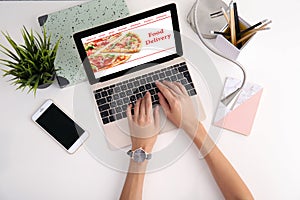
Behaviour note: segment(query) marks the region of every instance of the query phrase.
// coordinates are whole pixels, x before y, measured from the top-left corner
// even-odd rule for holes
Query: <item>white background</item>
[[[246,137],[229,131],[225,131],[217,144],[244,180],[253,193],[255,199],[300,199],[300,184],[299,127],[299,59],[300,45],[299,36],[300,2],[296,0],[289,0],[282,2],[253,0],[251,1],[238,1],[239,14],[248,22],[253,24],[265,18],[273,19],[272,30],[257,34],[242,51],[238,59],[245,66],[249,80],[263,86],[264,90],[251,135]],[[59,89],[56,83],[46,90],[40,90],[36,98],[25,92],[15,91],[8,81],[10,77],[0,78],[0,199],[8,200],[29,199],[33,200],[44,199],[54,200],[67,199],[118,199],[125,179],[125,174],[114,171],[96,162],[83,147],[77,153],[71,156],[64,152],[45,134],[41,134],[40,129],[31,122],[30,118],[36,108],[47,98],[52,98],[67,111],[72,114],[73,88]],[[215,200],[223,198],[204,161],[197,159],[198,153],[195,148],[191,148],[184,156],[171,166],[160,171],[146,175],[144,187],[144,199],[188,199],[192,200],[196,199]],[[78,4],[77,2],[0,2],[0,29],[8,32],[15,38],[20,41],[21,36],[19,31],[23,25],[40,30],[35,20],[39,15]],[[185,17],[195,0],[177,0],[182,33],[201,43],[185,21]],[[127,0],[130,11],[134,13],[168,3],[168,0],[155,0],[147,1]],[[232,65],[208,52],[216,65],[222,77],[235,75],[239,77],[239,71]],[[8,45],[1,36],[0,43]]]

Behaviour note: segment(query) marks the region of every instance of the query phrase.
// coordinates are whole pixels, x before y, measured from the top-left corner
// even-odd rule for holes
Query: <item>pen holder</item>
[[[224,55],[229,58],[233,60],[236,60],[241,50],[247,45],[250,40],[255,34],[252,35],[252,36],[246,39],[242,42],[241,43],[241,48],[238,48],[231,43],[230,38],[229,36],[217,35],[215,41],[214,46]],[[242,31],[251,26],[246,22],[246,21],[241,18],[239,18],[239,22],[240,30]],[[227,24],[226,26],[219,31],[230,34],[230,29]]]

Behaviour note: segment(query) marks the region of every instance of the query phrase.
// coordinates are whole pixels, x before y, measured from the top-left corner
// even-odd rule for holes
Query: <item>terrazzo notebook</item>
[[[57,79],[61,88],[83,82],[86,78],[85,74],[73,37],[73,33],[86,29],[127,16],[129,13],[127,6],[124,0],[94,0],[70,8],[41,16],[37,19],[43,31],[43,27],[44,25],[48,35],[51,35],[51,43],[54,44],[60,37],[61,39],[55,62],[55,68],[60,69],[57,73]]]

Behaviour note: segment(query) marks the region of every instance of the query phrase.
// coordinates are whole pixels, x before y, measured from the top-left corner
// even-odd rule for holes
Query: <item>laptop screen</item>
[[[91,83],[111,79],[132,71],[137,71],[134,69],[150,63],[155,64],[162,62],[164,58],[169,58],[175,55],[180,55],[181,47],[181,42],[176,31],[179,31],[178,22],[175,4],[171,4],[169,5],[152,10],[153,12],[149,11],[98,27],[91,30],[83,31],[83,33],[78,33],[79,36],[74,35],[75,41],[77,46],[84,48],[84,55],[82,56],[83,52],[81,52],[81,57],[84,61],[85,69]],[[91,81],[91,79],[98,80],[96,81]],[[78,45],[78,42],[82,43]],[[178,43],[180,44],[178,48]]]

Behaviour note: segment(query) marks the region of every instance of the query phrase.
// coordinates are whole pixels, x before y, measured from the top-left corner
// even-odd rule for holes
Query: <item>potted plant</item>
[[[22,92],[27,86],[29,92],[33,91],[35,96],[37,88],[45,88],[52,84],[54,80],[56,72],[57,71],[54,66],[54,62],[59,44],[59,39],[53,46],[50,42],[51,36],[47,37],[46,31],[44,28],[42,36],[36,32],[34,35],[32,30],[28,31],[24,26],[21,32],[24,41],[24,45],[19,45],[12,39],[8,33],[2,33],[5,37],[15,52],[11,51],[6,47],[0,44],[1,49],[0,50],[2,53],[9,57],[9,59],[0,59],[0,64],[7,66],[7,67],[11,69],[2,69],[4,72],[3,76],[11,75],[15,77],[9,80],[15,85],[19,86],[15,89],[22,89]]]

